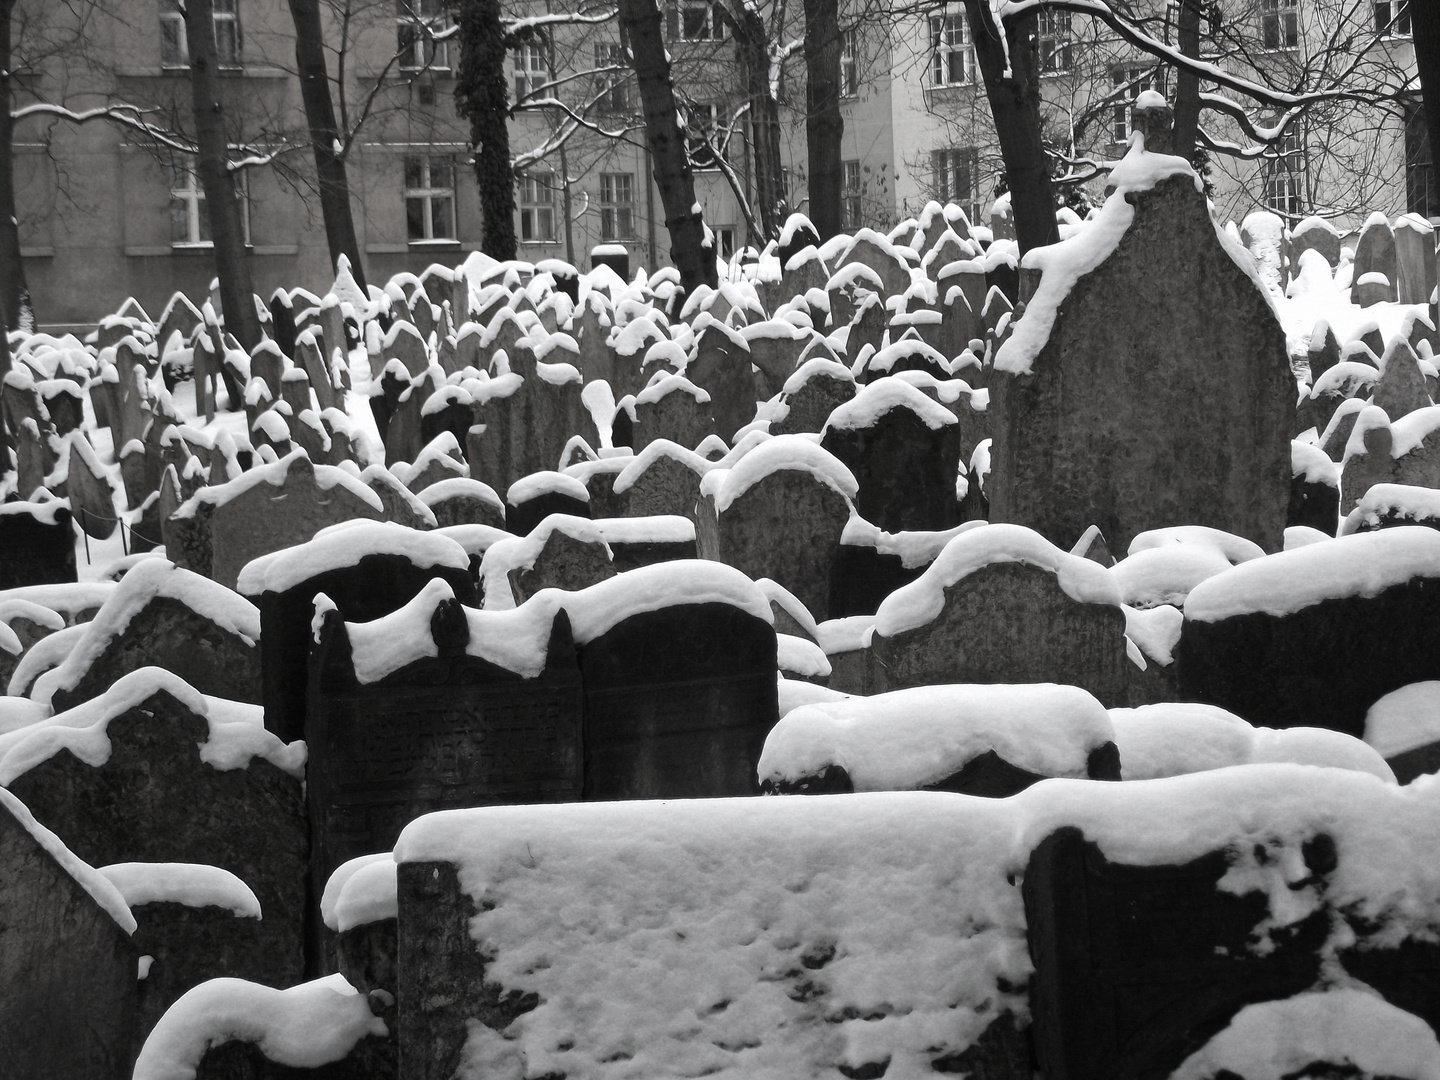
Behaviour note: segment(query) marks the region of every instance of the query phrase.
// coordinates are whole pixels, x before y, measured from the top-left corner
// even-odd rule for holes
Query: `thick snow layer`
[[[1060,550],[1034,530],[1012,524],[991,524],[962,533],[950,541],[927,570],[915,581],[894,591],[882,602],[876,613],[875,631],[886,638],[927,625],[940,615],[945,602],[944,591],[983,567],[995,563],[1016,562],[1054,572],[1060,587],[1077,602],[1120,605],[1123,599],[1119,585],[1109,568]]]
[[[639,454],[625,462],[614,481],[612,491],[618,495],[628,491],[645,471],[661,457],[670,457],[684,465],[701,478],[715,468],[716,464],[703,457],[698,453],[667,439],[657,439],[646,445]]]
[[[1407,685],[1384,696],[1374,703],[1367,712],[1364,736],[1365,742],[1386,758],[1440,741],[1440,681],[1427,681]]]
[[[136,1062],[132,1080],[194,1080],[199,1062],[210,1047],[233,1041],[253,1042],[266,1059],[293,1068],[313,1069],[345,1058],[363,1037],[387,1035],[385,1023],[372,1014],[367,997],[358,993],[341,975],[332,976],[280,990],[234,978],[211,979],[186,992],[163,1015],[147,1039]]]
[[[828,656],[859,650],[867,646],[876,623],[876,616],[863,614],[828,620],[816,624],[816,640]]]
[[[782,388],[782,394],[793,395],[797,393],[813,378],[825,377],[844,383],[854,383],[854,377],[849,368],[827,357],[814,357],[800,365],[786,380]]]
[[[1115,736],[1105,708],[1088,692],[1071,686],[1036,684],[1032,685],[951,685],[922,687],[797,708],[780,720],[767,737],[757,770],[760,780],[791,781],[821,774],[829,764],[846,768],[857,791],[911,790],[942,781],[990,749],[1012,764],[1040,775],[1085,777],[1088,753]]]
[[[590,501],[588,489],[578,479],[557,471],[540,471],[517,480],[507,489],[506,498],[509,505],[517,506],[546,494],[558,493],[585,503]]]
[[[1380,755],[1360,740],[1339,732],[1303,727],[1280,730],[1253,727],[1243,719],[1217,707],[1192,703],[1163,703],[1132,709],[1110,709],[1124,780],[1148,780],[1246,764],[1290,762],[1298,764],[1344,768],[1368,773],[1393,784],[1395,777]]]
[[[64,583],[24,586],[0,592],[0,601],[21,600],[37,604],[63,614],[72,615],[101,607],[115,589],[116,583],[105,581]]]
[[[333,908],[334,929],[342,933],[355,927],[396,917],[398,905],[397,896],[397,864],[388,855],[359,866],[346,879],[339,889]]]
[[[677,515],[651,515],[646,516],[591,519],[601,541],[607,544],[686,543],[694,541],[696,537],[695,524],[687,518]]]
[[[133,617],[155,598],[174,599],[225,631],[238,636],[252,646],[260,637],[259,610],[241,595],[201,575],[179,568],[170,561],[156,558],[140,561],[130,570],[86,627],[86,631],[61,664],[38,679],[31,696],[48,703],[55,691],[73,689],[112,639],[124,632]]]
[[[222,772],[247,767],[253,758],[261,757],[298,779],[303,779],[307,748],[302,741],[286,744],[263,727],[263,710],[258,706],[202,695],[180,677],[161,668],[145,667],[121,677],[103,694],[56,715],[0,737],[0,784],[9,785],[14,779],[64,749],[88,765],[98,767],[108,761],[112,746],[106,729],[111,720],[162,691],[168,693],[190,711],[207,719],[209,730],[207,739],[199,745],[201,761]]]
[[[1152,660],[1165,667],[1173,663],[1173,651],[1180,638],[1183,622],[1183,612],[1177,607],[1163,603],[1156,606],[1141,609],[1127,605],[1123,607],[1126,623],[1126,637],[1148,660]]]
[[[580,591],[544,589],[513,610],[465,609],[470,628],[469,653],[528,678],[541,674],[554,615],[563,608],[567,612],[576,644],[588,643],[631,616],[683,604],[728,603],[772,624],[773,616],[764,593],[743,573],[723,564],[704,560],[672,560],[628,571]],[[346,623],[357,679],[370,684],[417,660],[439,654],[429,630],[431,616],[439,601],[453,598],[453,591],[445,581],[435,578],[402,609],[368,623]]]
[[[0,696],[0,737],[48,718],[51,714],[50,707],[22,696]]]
[[[1416,486],[1382,483],[1371,485],[1342,526],[1342,535],[1354,532],[1363,524],[1373,529],[1379,527],[1382,518],[1394,518],[1417,521],[1440,520],[1440,490]]]
[[[786,634],[777,634],[777,666],[779,670],[804,678],[828,678],[833,671],[825,652],[814,642],[798,636]]]
[[[898,556],[906,569],[916,569],[930,564],[951,540],[957,536],[989,523],[982,521],[970,521],[945,531],[918,531],[890,534],[855,514],[848,521],[842,533],[841,543],[845,545],[873,547],[878,553]]]
[[[277,487],[284,485],[289,468],[302,457],[309,458],[304,449],[298,449],[285,457],[267,465],[260,465],[225,483],[201,488],[176,510],[178,517],[192,517],[201,504],[222,505],[264,482]],[[316,485],[322,491],[339,486],[377,511],[383,512],[383,506],[379,497],[363,483],[338,466],[312,464]]]
[[[886,414],[897,408],[909,409],[931,430],[939,430],[959,422],[951,411],[904,380],[890,375],[862,386],[855,397],[834,409],[825,423],[825,430],[854,430],[872,427]]]
[[[779,715],[783,718],[788,712],[805,705],[833,702],[848,699],[851,695],[807,681],[787,679],[782,675],[777,681],[779,705]]]
[[[417,496],[425,505],[432,508],[438,503],[452,498],[465,497],[476,498],[502,511],[504,504],[498,494],[487,484],[471,478],[457,476],[433,483],[424,488]]]
[[[5,788],[0,785],[0,810],[8,811],[26,832],[36,840],[85,890],[96,902],[128,934],[133,934],[137,928],[137,923],[121,893],[107,877],[72,853],[55,834],[36,821],[26,806]]]
[[[636,404],[656,404],[671,393],[687,393],[700,405],[711,401],[709,392],[698,386],[681,375],[664,373],[663,370],[657,372],[655,377],[635,398]]]
[[[1292,439],[1291,447],[1292,477],[1301,478],[1307,483],[1319,483],[1338,488],[1340,483],[1340,468],[1318,446]]]
[[[393,866],[393,858],[391,853],[387,851],[360,856],[344,862],[331,873],[324,888],[320,902],[320,914],[325,925],[334,932],[338,927],[335,917],[335,909],[341,892],[352,876],[368,865],[378,862],[390,862]]]
[[[1330,599],[1376,596],[1384,590],[1417,577],[1440,578],[1440,531],[1421,526],[1405,526],[1341,537],[1333,541],[1274,554],[1239,565],[1196,586],[1185,601],[1185,618],[1196,621],[1211,622],[1250,612],[1265,612],[1279,617]]]
[[[1305,992],[1287,999],[1248,1005],[1234,1016],[1227,1027],[1184,1061],[1170,1080],[1207,1080],[1224,1072],[1250,1080],[1278,1080],[1299,1075],[1315,1062],[1354,1066],[1355,1075],[1440,1080],[1440,1043],[1426,1021],[1391,1004],[1367,987],[1339,987]]]
[[[837,458],[803,435],[792,434],[776,436],[751,450],[731,468],[711,470],[702,482],[701,492],[714,497],[717,512],[722,513],[739,497],[771,474],[785,471],[804,472],[849,500],[854,500],[858,492],[858,484],[850,470]]]
[[[10,678],[6,693],[17,695],[31,687],[38,676],[58,666],[76,645],[87,634],[87,624],[81,623],[51,633],[31,646],[20,659]],[[49,705],[45,702],[35,702],[47,710],[48,716]]]
[[[325,571],[355,566],[366,556],[377,554],[403,556],[417,566],[468,570],[468,557],[463,549],[451,539],[433,532],[416,530],[394,522],[355,519],[319,532],[311,541],[262,556],[245,565],[237,579],[237,591],[253,597],[266,592],[283,592]]]
[[[1308,526],[1289,526],[1285,529],[1283,549],[1287,551],[1327,541],[1334,538],[1328,534],[1318,529]]]
[[[195,908],[212,906],[229,910],[237,917],[262,918],[261,905],[251,888],[236,875],[219,867],[206,864],[132,862],[108,865],[97,869],[118,889],[130,908],[152,903],[169,902]]]
[[[1215,528],[1203,526],[1174,526],[1142,532],[1133,538],[1126,552],[1130,555],[1153,548],[1174,544],[1203,544],[1219,550],[1230,563],[1237,564],[1264,556],[1265,552],[1259,545],[1245,538]]]
[[[1219,549],[1206,544],[1183,543],[1166,545],[1134,551],[1110,569],[1119,586],[1125,604],[1140,608],[1149,608],[1161,605],[1183,605],[1189,592],[1202,581],[1231,569],[1231,563]]]

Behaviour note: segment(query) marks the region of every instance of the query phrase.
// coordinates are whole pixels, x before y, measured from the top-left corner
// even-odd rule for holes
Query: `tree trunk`
[[[1440,5],[1431,0],[1418,0],[1409,5],[1413,42],[1422,96],[1426,126],[1433,162],[1435,153],[1440,153]]]
[[[468,0],[459,6],[458,20],[461,55],[456,88],[457,112],[469,122],[474,165],[482,212],[484,253],[502,262],[517,259],[515,224],[515,184],[508,137],[509,104],[505,71],[506,47],[499,0]]]
[[[1004,43],[988,5],[979,0],[965,0],[966,11],[1004,162],[1018,244],[1022,255],[1030,249],[1058,242],[1059,237],[1049,159],[1043,146],[1040,110],[1040,64],[1037,40],[1038,17],[1034,12],[1011,19]],[[1006,72],[1007,44],[1010,72]]]
[[[677,111],[670,66],[663,37],[661,12],[655,0],[619,0],[620,17],[629,45],[645,117],[646,139],[671,241],[671,259],[680,275],[682,288],[688,294],[701,284],[715,287],[718,281],[713,244],[706,241],[703,217],[695,197],[693,177],[687,155],[684,134],[677,119]]]
[[[20,248],[14,193],[13,158],[13,122],[10,115],[12,104],[10,73],[12,62],[12,33],[11,20],[16,0],[0,0],[0,90],[4,104],[3,114],[0,118],[0,302],[6,326],[34,329],[34,321]],[[8,346],[3,367],[0,376],[8,369]]]
[[[749,103],[749,125],[754,155],[756,194],[762,230],[766,241],[777,238],[788,214],[788,196],[784,188],[778,104],[771,90],[769,69],[768,36],[763,18],[756,9],[742,4],[737,11],[729,12]]]
[[[840,233],[842,226],[841,204],[843,183],[842,149],[843,121],[841,106],[840,64],[842,45],[838,22],[838,0],[804,0],[804,55],[807,78],[807,107],[806,126],[808,162],[809,217],[822,241]]]
[[[323,221],[333,270],[343,253],[348,259],[353,277],[363,293],[366,283],[351,211],[347,174],[331,95],[323,43],[319,0],[288,0],[296,34],[295,50],[302,100],[312,141]]]
[[[205,195],[225,329],[235,337],[247,354],[259,344],[263,337],[256,309],[246,250],[242,214],[233,177],[228,166],[228,152],[213,23],[213,0],[187,0],[185,10],[197,152],[197,170]]]
[[[1187,69],[1177,69],[1171,153],[1187,160],[1193,158],[1198,132],[1200,86],[1198,77]],[[1180,0],[1177,30],[1177,46],[1182,54],[1198,60],[1200,53],[1201,0]]]

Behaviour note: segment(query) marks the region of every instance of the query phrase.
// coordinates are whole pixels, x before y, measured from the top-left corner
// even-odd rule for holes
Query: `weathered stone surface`
[[[1434,229],[1427,219],[1417,214],[1406,214],[1397,219],[1393,231],[1398,279],[1396,283],[1398,303],[1423,305],[1428,303],[1436,287],[1436,250]]]
[[[72,582],[77,580],[74,537],[70,511],[61,504],[12,502],[0,504],[0,551],[5,555],[0,561],[0,590],[26,585]]]
[[[1094,523],[1122,550],[1135,534],[1158,523],[1182,522],[1207,525],[1249,537],[1270,551],[1281,548],[1289,488],[1289,428],[1295,393],[1282,330],[1263,292],[1222,246],[1194,178],[1184,174],[1123,197],[1135,206],[1134,219],[1107,260],[1077,281],[1059,305],[1052,327],[1026,375],[1004,370],[1008,349],[999,354],[992,383],[993,470],[987,489],[993,519],[1027,524],[1065,547]],[[1033,299],[1026,318],[1037,318]]]
[[[38,841],[19,820],[9,800],[0,800],[0,986],[0,1055],[6,1075],[22,1080],[75,1077],[87,1080],[125,1080],[130,1076],[131,1042],[137,1017],[136,973],[139,953],[127,932]]]
[[[714,432],[728,443],[733,441],[736,431],[754,420],[756,399],[749,348],[744,338],[728,326],[709,320],[696,320],[703,323],[696,337],[694,357],[687,369],[686,378],[708,393]],[[661,429],[659,435],[693,447],[699,440],[691,442]],[[642,417],[638,426],[643,427],[644,421]]]
[[[615,576],[617,571],[603,543],[586,541],[573,536],[559,526],[551,530],[534,564],[528,569],[511,572],[511,587],[518,601],[522,602],[546,587],[576,591]]]
[[[871,648],[885,670],[889,689],[948,683],[1021,683],[1052,682],[1083,687],[1108,707],[1125,706],[1128,671],[1124,615],[1120,606],[1078,602],[1064,592],[1051,571],[1017,562],[995,562],[981,567],[945,590],[945,605],[940,615],[925,626],[890,637],[874,634]]]
[[[1396,284],[1398,280],[1395,233],[1384,213],[1376,212],[1366,222],[1356,243],[1352,280],[1358,285],[1363,277],[1372,273],[1383,274],[1387,283],[1379,299],[1394,302],[1397,298]]]
[[[633,475],[625,475],[623,488],[615,494],[622,515],[629,517],[664,515],[679,515],[696,522],[700,495],[700,484],[704,474],[699,469],[700,463],[676,443],[673,452],[657,453],[638,467]]]
[[[632,444],[637,453],[653,442],[664,439],[692,449],[713,432],[719,433],[720,425],[713,412],[714,403],[709,394],[682,376],[670,376],[641,392],[635,400],[635,420]],[[753,401],[751,413],[744,422],[753,419]]]
[[[816,368],[793,392],[787,391],[782,399],[788,410],[785,416],[771,423],[770,432],[775,435],[805,432],[820,432],[832,411],[853,398],[855,394],[855,379],[841,364]]]

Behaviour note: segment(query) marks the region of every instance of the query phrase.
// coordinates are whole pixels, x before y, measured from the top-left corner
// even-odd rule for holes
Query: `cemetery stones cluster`
[[[27,1078],[597,1078],[706,1076],[1235,1078],[1440,1076],[1440,583],[1440,460],[1434,242],[1427,225],[1377,216],[1349,240],[1316,219],[1288,232],[1266,214],[1218,229],[1189,166],[1135,143],[1091,220],[1061,211],[1062,243],[1019,259],[1001,216],[987,229],[935,203],[885,236],[868,230],[822,243],[797,215],[778,242],[687,297],[674,273],[469,261],[361,291],[344,266],[327,295],[280,291],[260,309],[269,337],[247,357],[214,307],[177,296],[156,321],[131,300],[87,341],[16,334],[1,396],[16,466],[0,526],[0,1073]]]

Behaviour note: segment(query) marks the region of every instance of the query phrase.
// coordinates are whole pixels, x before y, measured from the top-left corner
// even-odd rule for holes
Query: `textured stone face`
[[[931,429],[910,409],[896,406],[883,414],[870,427],[825,430],[821,446],[845,464],[855,476],[859,489],[855,502],[859,515],[887,532],[943,530],[962,523],[961,508],[956,496],[956,478],[960,460],[962,440],[958,424],[950,424],[938,430]]]
[[[1023,683],[1052,682],[1082,687],[1110,708],[1127,704],[1128,668],[1124,614],[1118,606],[1078,602],[1064,593],[1051,572],[1018,563],[994,563],[974,572],[947,590],[943,612],[928,625],[887,638],[876,633],[871,644],[891,689],[948,683]]]
[[[993,520],[1027,524],[1061,546],[1069,546],[1093,523],[1123,552],[1138,531],[1178,523],[1207,525],[1248,537],[1272,552],[1281,548],[1289,490],[1289,434],[1295,394],[1282,330],[1260,289],[1223,250],[1202,198],[1189,177],[1175,177],[1149,191],[1125,196],[1136,205],[1135,219],[1108,260],[1078,281],[1059,308],[1048,340],[1026,376],[995,372],[992,383],[993,469],[987,490]]]
[[[62,508],[55,512],[54,524],[50,524],[29,513],[17,512],[0,515],[0,550],[5,556],[0,561],[0,590],[28,585],[77,581],[71,513]]]

